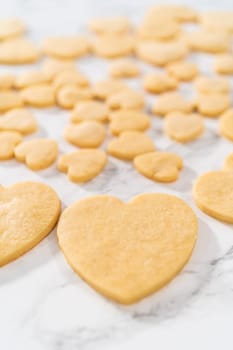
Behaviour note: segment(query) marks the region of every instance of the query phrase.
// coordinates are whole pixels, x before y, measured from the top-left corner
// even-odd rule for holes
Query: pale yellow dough
[[[143,95],[137,91],[128,88],[120,92],[117,92],[111,95],[107,100],[107,104],[109,108],[114,110],[117,109],[141,109],[143,108],[145,103]]]
[[[91,149],[84,149],[63,155],[59,158],[58,165],[58,169],[62,172],[68,173],[68,177],[72,182],[83,183],[89,181],[101,173],[107,163],[107,157],[105,152],[101,150]]]
[[[71,60],[66,60],[51,58],[47,58],[43,63],[42,68],[41,66],[42,71],[52,79],[58,74],[65,71],[74,71],[76,70],[75,61]]]
[[[38,70],[35,70],[31,71],[24,71],[24,72],[19,74],[15,79],[14,86],[18,89],[26,88],[26,87],[34,85],[50,83],[51,79],[50,75],[45,73],[45,72]]]
[[[147,130],[150,126],[150,119],[148,115],[144,113],[139,111],[129,110],[121,110],[111,114],[110,130],[113,135],[118,135],[123,132],[128,131],[143,131]]]
[[[65,139],[72,144],[78,147],[83,148],[96,148],[100,146],[103,142],[105,138],[106,134],[106,132],[105,128],[102,124],[102,123],[95,121],[88,121],[78,124],[71,124],[66,127],[64,134]]]
[[[147,11],[146,18],[147,21],[155,21],[162,18],[167,21],[168,20],[174,20],[181,23],[186,22],[194,22],[198,19],[198,15],[196,11],[190,7],[185,5],[179,4],[160,4],[152,7]]]
[[[90,121],[107,122],[108,120],[109,111],[107,106],[103,102],[95,101],[84,101],[78,103],[73,110],[71,114],[71,122],[76,123],[84,121]]]
[[[22,108],[17,108],[10,111],[9,111],[2,116],[0,118],[0,131],[13,131],[18,132],[23,135],[27,135],[32,133],[36,131],[37,129],[37,123],[31,112],[26,109]]]
[[[130,78],[137,77],[140,73],[140,69],[136,62],[134,60],[126,59],[119,59],[110,64],[109,68],[109,72],[112,77],[115,78]]]
[[[183,162],[181,158],[174,153],[162,152],[158,151],[156,152],[152,152],[144,154],[137,156],[134,160],[134,166],[140,173],[146,177],[150,178],[152,180],[160,182],[173,182],[177,180],[180,171],[183,167]]]
[[[6,41],[2,43],[0,43],[0,63],[3,64],[21,64],[32,63],[38,60],[40,55],[38,49],[29,40],[23,39],[11,39],[13,40]]]
[[[21,91],[21,95],[23,100],[25,104],[35,107],[41,108],[45,107],[49,107],[55,105],[55,95],[54,88],[49,84],[39,84],[37,85],[33,85],[26,88]]]
[[[4,131],[0,132],[0,160],[6,160],[10,159],[14,157],[14,150],[15,146],[22,142],[22,136],[18,132],[12,131]]]
[[[218,117],[231,106],[231,102],[230,97],[228,94],[218,93],[205,94],[207,93],[203,94],[199,94],[195,100],[195,104],[199,113],[204,115],[205,116],[214,118]]]
[[[58,153],[58,148],[57,144],[54,140],[48,139],[31,139],[33,140],[24,141],[14,149],[15,157],[18,161],[23,162],[32,170],[42,170],[47,168],[52,165],[55,161],[57,157]]]
[[[139,38],[140,38],[144,40],[153,40],[162,41],[175,39],[179,34],[180,32],[180,25],[174,19],[159,17],[155,19],[157,20],[151,20],[145,19],[141,25],[140,24],[138,32]]]
[[[219,77],[214,77],[214,78],[206,76],[201,76],[197,78],[196,78],[194,82],[195,88],[196,88],[198,92],[207,94],[210,93],[223,93],[227,94],[230,93],[231,85],[230,87],[230,82],[228,79]]]
[[[186,100],[185,100],[183,96],[177,92],[168,92],[159,96],[157,100],[153,106],[152,107],[152,112],[155,114],[163,116],[169,113],[174,111],[177,112],[177,111],[187,113],[192,111],[192,106],[190,102]]]
[[[0,187],[0,220],[1,224],[0,233],[0,267],[16,259],[31,249],[35,246],[52,231],[59,217],[61,209],[60,201],[53,189],[46,185],[38,182],[21,182],[9,187]]]
[[[219,122],[219,130],[221,135],[222,135],[233,142],[233,109],[230,109],[227,111],[222,115],[221,116]]]
[[[22,107],[24,104],[23,100],[20,94],[16,92],[10,90],[8,91],[0,91],[0,112],[5,112],[12,109],[20,107]]]
[[[211,54],[225,52],[229,50],[230,44],[229,36],[222,32],[209,31],[199,29],[201,30],[195,31],[194,31],[184,34],[184,40],[187,44],[191,50],[198,51]]]
[[[222,74],[226,74],[232,75],[233,73],[233,54],[224,54],[217,56],[214,62],[214,68],[217,73]]]
[[[130,27],[131,27],[129,21],[126,17],[113,17],[109,18],[95,18],[90,21],[88,25],[89,29],[93,32],[99,35],[107,34],[111,33],[112,34],[116,34],[120,35],[125,34],[129,31]]]
[[[91,88],[87,87],[79,87],[75,85],[63,85],[58,91],[56,95],[57,104],[61,107],[66,109],[70,109],[74,108],[76,104],[82,102],[82,101],[91,100],[93,96],[93,94]]]
[[[174,196],[163,194],[142,194],[125,203],[115,197],[104,195],[95,196],[78,201],[66,209],[61,216],[57,232],[59,245],[71,267],[89,284],[99,292],[111,299],[120,303],[129,304],[136,302],[161,288],[169,282],[180,272],[191,256],[197,237],[198,224],[196,216],[191,208],[182,200]]]
[[[93,89],[93,96],[101,100],[105,100],[113,94],[119,92],[120,92],[123,90],[128,89],[127,85],[121,80],[117,79],[108,79],[104,80],[101,80],[94,84]]]
[[[120,159],[125,160],[132,160],[138,155],[154,151],[155,150],[155,146],[152,140],[148,136],[141,132],[137,131],[126,131],[121,133],[119,137],[113,139],[108,145],[108,153],[113,156]]]
[[[233,11],[212,11],[206,12],[202,14],[200,20],[203,27],[210,31],[219,31],[228,32],[229,34],[233,34]]]
[[[22,35],[26,30],[24,23],[20,20],[16,18],[9,18],[7,19],[1,19],[0,22],[0,40],[12,39],[13,38]]]
[[[178,80],[166,73],[148,73],[143,79],[143,86],[146,91],[157,94],[165,92],[171,90],[175,90],[178,86]]]
[[[200,115],[196,114],[186,114],[179,112],[172,112],[165,116],[164,125],[164,129],[166,133],[170,138],[183,143],[195,140],[203,133],[204,129],[204,124],[203,119]]]
[[[232,153],[228,155],[224,162],[223,170],[228,171],[232,171],[233,173],[233,153]]]
[[[0,90],[8,90],[12,88],[13,88],[15,81],[15,76],[10,73],[5,73],[0,75]]]
[[[165,66],[170,63],[184,58],[188,53],[187,47],[184,43],[180,41],[162,42],[157,42],[149,41],[147,42],[142,42],[138,44],[137,49],[137,54],[139,58],[153,65],[158,66]]]
[[[83,36],[65,36],[63,37],[51,37],[44,40],[42,44],[42,48],[43,52],[49,56],[51,56],[60,59],[74,59],[88,54],[90,50],[90,44],[88,38]]]
[[[89,84],[89,82],[87,78],[82,73],[78,71],[70,70],[66,71],[66,70],[57,74],[53,82],[53,86],[56,91],[57,91],[62,87],[66,85],[74,85],[78,87],[87,87]]]
[[[115,34],[111,34],[107,33],[97,37],[93,45],[93,50],[96,55],[101,57],[104,58],[116,58],[126,56],[132,54],[135,46],[135,42],[134,38],[130,35],[127,34],[123,36],[120,36]]]
[[[187,61],[178,61],[180,62],[176,62],[172,63],[167,67],[168,73],[175,77],[177,80],[184,81],[188,81],[192,80],[196,77],[198,73],[198,69],[197,65],[191,62]]]
[[[204,174],[199,177],[196,181],[194,185],[193,192],[193,196],[196,203],[199,208],[208,215],[209,215],[219,220],[229,223],[233,224],[233,172],[229,171],[213,171]]]

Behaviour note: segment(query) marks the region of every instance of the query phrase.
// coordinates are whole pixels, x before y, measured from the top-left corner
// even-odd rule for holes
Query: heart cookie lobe
[[[191,208],[182,200],[174,196],[163,194],[144,194],[136,197],[127,203],[111,196],[100,195],[78,201],[64,211],[59,222],[57,234],[60,247],[72,268],[89,284],[99,292],[111,299],[124,304],[130,304],[136,302],[161,288],[178,274],[191,256],[197,237],[197,219]]]
[[[208,172],[200,176],[196,181],[194,185],[193,192],[193,197],[195,201],[197,206],[204,212],[208,215],[213,217],[219,220],[224,222],[233,224],[233,171],[211,171],[213,172]]]
[[[35,182],[21,182],[7,188],[0,187],[0,267],[16,259],[34,247],[45,237],[51,232],[55,225],[60,214],[60,201],[56,193],[48,186],[44,184]]]

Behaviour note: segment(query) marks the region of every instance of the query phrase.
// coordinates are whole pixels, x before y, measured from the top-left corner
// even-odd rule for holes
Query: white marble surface
[[[194,205],[191,195],[191,187],[194,180],[198,175],[208,170],[220,168],[226,155],[233,151],[232,143],[219,138],[217,134],[215,121],[206,121],[206,133],[197,141],[184,146],[173,143],[161,133],[161,120],[154,118],[153,127],[149,133],[153,138],[158,148],[175,151],[184,158],[185,167],[179,179],[175,184],[165,185],[154,183],[137,174],[129,164],[110,158],[105,172],[91,182],[81,186],[70,183],[63,174],[59,174],[54,167],[39,173],[34,173],[13,161],[0,163],[0,183],[6,185],[29,179],[41,181],[51,185],[59,194],[65,207],[77,200],[95,193],[106,193],[115,195],[126,200],[141,192],[164,192],[174,194],[182,198],[193,207],[198,216],[200,225],[198,241],[191,260],[176,279],[156,294],[131,307],[122,307],[106,300],[86,285],[68,266],[59,250],[54,232],[33,250],[14,262],[0,269],[0,348],[6,350],[66,350],[143,349],[212,349],[232,349],[233,295],[233,233],[232,226],[221,223],[201,213]],[[148,4],[154,3],[148,0],[127,1],[53,0],[44,1],[28,0],[1,0],[1,16],[16,15],[26,20],[31,29],[29,35],[38,41],[49,34],[62,33],[75,33],[78,29],[83,31],[86,20],[91,16],[105,14],[127,14],[136,23]],[[39,132],[32,136],[53,137],[59,141],[61,153],[72,149],[62,138],[62,130],[68,122],[68,113],[53,109],[34,112],[40,126]],[[106,62],[95,61],[91,58],[80,61],[79,66],[94,80],[104,77],[106,73]],[[191,58],[200,63],[202,72],[210,73],[212,68],[212,57],[196,55]],[[231,1],[204,1],[198,4],[199,8],[231,8]],[[192,92],[188,85],[182,85],[181,91],[188,95]],[[145,72],[152,68],[141,65]],[[137,82],[130,83],[137,86]]]

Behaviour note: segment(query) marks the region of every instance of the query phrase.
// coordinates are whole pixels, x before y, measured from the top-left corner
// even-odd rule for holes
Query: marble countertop
[[[138,303],[128,307],[118,305],[107,300],[95,292],[74,273],[67,264],[57,245],[55,231],[35,248],[16,261],[0,269],[0,338],[1,350],[54,350],[155,349],[165,350],[172,349],[186,350],[199,349],[232,349],[233,295],[233,226],[218,222],[199,211],[192,200],[191,191],[192,184],[196,177],[206,171],[221,168],[224,159],[232,150],[232,143],[218,137],[215,121],[206,120],[206,131],[200,139],[187,145],[176,144],[162,134],[162,121],[153,117],[153,127],[149,132],[159,149],[172,150],[183,157],[185,166],[178,181],[172,184],[166,185],[155,183],[142,177],[127,163],[110,158],[106,170],[93,181],[79,186],[68,181],[65,175],[57,172],[55,166],[45,171],[37,173],[28,170],[25,166],[14,161],[0,163],[0,184],[7,185],[20,181],[31,180],[42,181],[52,186],[62,199],[63,208],[79,199],[98,193],[112,194],[126,200],[139,193],[154,192],[170,193],[184,199],[197,213],[199,220],[199,237],[192,258],[177,278],[160,291]],[[154,3],[148,0],[125,1],[121,0],[84,0],[51,0],[47,1],[31,0],[8,0],[1,3],[1,16],[17,15],[27,22],[31,30],[29,36],[39,42],[43,38],[50,34],[73,33],[84,30],[84,25],[88,18],[99,15],[127,15],[136,23],[147,6]],[[68,113],[55,109],[33,110],[40,126],[38,133],[30,137],[50,137],[58,139],[61,153],[74,149],[62,139],[62,132],[69,119]],[[107,62],[88,58],[80,60],[78,64],[85,73],[93,80],[101,79],[107,75]],[[191,59],[200,63],[202,73],[212,73],[212,56],[193,55]],[[233,8],[231,1],[211,1],[211,7]],[[183,84],[180,91],[190,96],[193,92],[188,84]],[[201,9],[208,8],[210,1],[204,0],[199,4]],[[141,64],[144,72],[152,69],[148,66]],[[131,85],[139,88],[137,81],[131,81]],[[15,72],[26,68],[10,68]],[[184,3],[195,4],[195,0]],[[148,98],[148,103],[156,98]],[[1,72],[7,67],[0,67]]]

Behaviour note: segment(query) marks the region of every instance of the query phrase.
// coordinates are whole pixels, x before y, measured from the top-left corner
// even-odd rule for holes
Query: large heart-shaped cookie
[[[57,231],[59,244],[69,264],[79,275],[99,292],[116,301],[127,304],[135,302],[161,288],[179,273],[189,259],[195,244],[197,236],[197,219],[191,208],[180,199],[170,195],[162,194],[144,194],[136,197],[126,204],[114,197],[101,195],[82,200],[72,205],[64,211],[59,222]]]
[[[44,184],[35,182],[22,182],[6,188],[0,186],[0,266],[6,264],[22,255],[26,252],[31,249],[42,240],[45,236],[49,234],[57,222],[60,212],[60,201],[56,193],[48,186]]]

